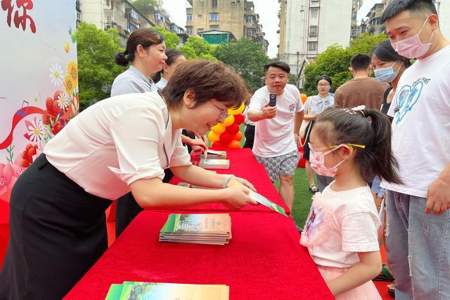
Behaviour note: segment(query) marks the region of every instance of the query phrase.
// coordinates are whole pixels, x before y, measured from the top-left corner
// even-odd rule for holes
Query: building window
[[[310,12],[311,18],[318,18],[319,8],[317,7],[312,7],[311,9],[310,7]]]
[[[198,28],[197,31],[197,33],[199,33],[205,30],[202,28]]]
[[[208,27],[212,30],[218,30],[219,29],[219,25],[211,25]]]
[[[127,29],[130,33],[138,29],[140,27],[137,25],[132,23],[128,23],[127,25]]]
[[[188,14],[186,15],[186,19],[189,23],[190,22],[192,21],[192,14]]]
[[[318,26],[314,25],[310,25],[312,26],[309,26],[309,37],[317,37],[318,35]]]
[[[192,27],[186,27],[186,33],[190,35],[192,34]]]
[[[219,22],[219,14],[217,13],[209,13],[209,22]]]
[[[218,1],[216,0],[212,0],[211,3],[211,7],[214,9],[216,9],[218,5],[217,6],[218,2],[217,4]]]
[[[317,51],[318,47],[318,42],[308,42],[308,51]]]

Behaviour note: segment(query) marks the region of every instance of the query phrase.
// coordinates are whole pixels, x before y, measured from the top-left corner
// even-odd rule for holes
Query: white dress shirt
[[[47,143],[44,150],[48,160],[51,164],[79,185],[87,192],[106,199],[114,200],[130,191],[129,185],[136,180],[147,178],[164,177],[164,169],[168,167],[191,165],[189,154],[181,142],[181,130],[173,130],[171,121],[165,101],[156,91],[150,93],[128,94],[109,98],[98,102],[85,110],[69,122],[66,127]]]

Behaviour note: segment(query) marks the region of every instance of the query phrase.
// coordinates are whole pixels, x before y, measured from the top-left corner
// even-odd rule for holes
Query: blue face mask
[[[396,78],[398,74],[398,70],[395,70],[392,65],[391,67],[379,68],[374,70],[375,76],[376,79],[383,82],[391,82]]]

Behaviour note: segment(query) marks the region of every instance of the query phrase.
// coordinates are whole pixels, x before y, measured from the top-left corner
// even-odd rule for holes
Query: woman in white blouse
[[[162,93],[156,92],[116,96],[96,103],[79,114],[57,135],[46,146],[43,153],[18,179],[12,193],[10,207],[10,240],[4,265],[0,277],[0,299],[61,299],[101,255],[107,246],[104,211],[113,201],[131,190],[139,205],[144,208],[173,208],[214,201],[219,201],[236,208],[255,203],[249,196],[249,190],[254,187],[246,180],[229,175],[217,174],[192,165],[186,148],[182,146],[180,137],[182,127],[202,135],[226,117],[228,108],[238,106],[249,97],[244,83],[238,75],[222,64],[199,60],[181,64]],[[191,189],[162,182],[165,168],[169,168],[183,181],[214,189]]]

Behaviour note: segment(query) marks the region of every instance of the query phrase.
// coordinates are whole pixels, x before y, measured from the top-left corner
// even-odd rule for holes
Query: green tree
[[[316,81],[319,76],[323,75],[327,75],[331,77],[333,82],[333,86],[336,87],[340,85],[347,80],[350,79],[349,75],[351,76],[350,72],[348,71],[349,63],[351,56],[349,50],[338,45],[334,45],[329,47],[317,57],[315,61],[307,66],[305,72],[305,81],[304,90],[307,95],[317,94]]]
[[[351,41],[349,49],[352,55],[354,55],[360,53],[365,53],[370,55],[373,50],[375,46],[382,42],[388,38],[384,33],[382,34],[372,35],[374,34],[363,33],[357,38]]]
[[[216,58],[225,63],[231,66],[246,80],[248,86],[252,91],[262,86],[261,78],[264,74],[263,66],[269,62],[269,59],[262,48],[261,45],[253,41],[246,39],[241,39],[237,41],[225,44],[219,45],[216,50],[215,53]]]
[[[338,45],[333,45],[329,47],[317,57],[315,61],[311,63],[306,67],[305,74],[305,81],[304,90],[307,95],[317,94],[316,81],[320,75],[327,75],[332,78],[334,90],[352,77],[352,76],[349,70],[350,62],[352,56],[359,53],[370,55],[375,46],[388,38],[385,34],[371,35],[366,33],[351,41],[350,47],[344,48]]]
[[[191,59],[196,58],[200,58],[215,61],[216,59],[214,55],[215,46],[208,44],[203,38],[196,36],[190,36],[184,45],[179,49],[182,51],[186,58]]]
[[[151,15],[157,10],[159,10],[158,2],[155,0],[136,0],[132,2],[132,5],[141,13],[147,16],[150,15]]]
[[[177,34],[162,27],[155,27],[154,29],[161,34],[164,38],[165,43],[167,48],[177,48],[180,42],[180,39]]]
[[[82,23],[77,30],[76,35],[78,51],[79,81],[79,90],[80,110],[99,100],[106,98],[110,96],[110,88],[113,81],[116,76],[124,70],[115,63],[114,57],[118,52],[123,51],[120,47],[119,42],[119,35],[116,29],[109,29],[105,31],[97,29],[95,25]]]

